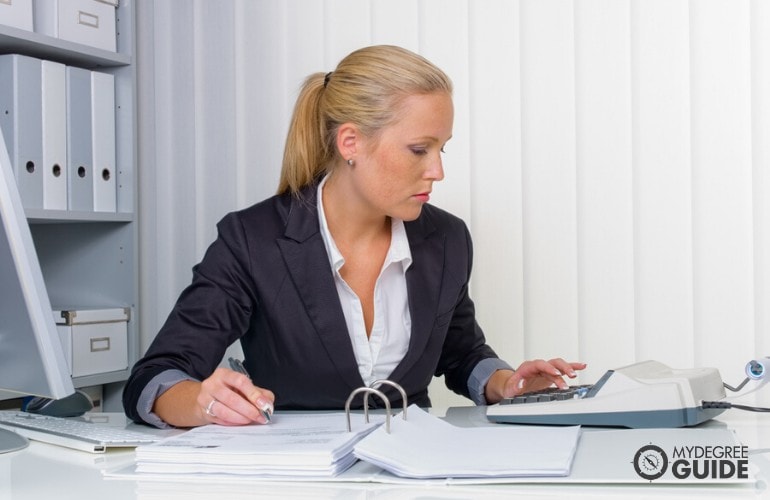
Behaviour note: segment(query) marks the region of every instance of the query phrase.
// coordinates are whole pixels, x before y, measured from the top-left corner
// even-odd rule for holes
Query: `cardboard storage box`
[[[128,332],[129,308],[113,308],[109,309],[78,309],[55,311],[54,315],[66,358],[70,367],[72,376],[76,377],[124,370],[128,368]]]
[[[33,31],[33,15],[32,0],[0,0],[0,24],[22,29],[29,31]]]
[[[36,32],[50,36],[114,52],[117,48],[116,33],[116,8],[119,0],[35,0],[34,9],[34,27]]]

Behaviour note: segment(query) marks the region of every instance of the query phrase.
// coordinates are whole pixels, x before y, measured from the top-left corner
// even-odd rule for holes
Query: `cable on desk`
[[[751,379],[747,376],[738,386],[734,387],[733,387],[726,383],[723,383],[723,386],[727,389],[733,392],[737,392],[741,390]]]
[[[728,402],[718,401],[702,401],[702,409],[738,409],[746,411],[759,412],[770,412],[770,408],[758,407],[736,404]]]

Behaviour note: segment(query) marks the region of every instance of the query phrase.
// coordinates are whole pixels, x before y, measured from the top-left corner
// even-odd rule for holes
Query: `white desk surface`
[[[180,498],[185,500],[210,499],[234,500],[243,498],[318,499],[401,499],[410,498],[433,499],[463,499],[522,498],[553,499],[633,498],[644,499],[650,497],[683,499],[770,498],[768,487],[762,480],[758,487],[743,485],[666,486],[653,484],[629,485],[519,484],[507,485],[461,486],[391,485],[371,483],[259,483],[224,485],[220,484],[192,484],[106,479],[102,475],[102,471],[133,463],[134,451],[111,451],[104,454],[92,454],[32,441],[27,449],[0,455],[0,500],[75,499],[79,500],[168,499]],[[730,410],[708,425],[725,425],[734,430],[740,441],[752,450],[751,463],[761,467],[760,477],[770,478],[770,415],[753,414],[736,410]],[[484,425],[483,408],[464,407],[445,410],[432,409],[432,413],[446,418],[457,426]],[[120,415],[110,414],[114,419]],[[635,450],[628,450],[632,456]]]

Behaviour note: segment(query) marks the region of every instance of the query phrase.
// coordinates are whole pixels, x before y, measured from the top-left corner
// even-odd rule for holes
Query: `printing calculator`
[[[487,417],[490,421],[502,423],[556,425],[579,425],[636,428],[671,428],[697,425],[722,413],[727,408],[702,408],[702,401],[718,401],[725,398],[724,384],[716,368],[673,369],[660,362],[650,360],[607,371],[595,384],[573,386],[566,389],[553,388],[509,398],[487,408]]]

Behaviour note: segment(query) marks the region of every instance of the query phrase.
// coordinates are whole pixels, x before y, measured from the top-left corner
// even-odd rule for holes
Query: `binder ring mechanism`
[[[364,393],[363,405],[365,422],[369,424],[368,401],[369,394],[377,395],[384,403],[386,408],[386,413],[385,428],[387,433],[390,433],[391,406],[389,401],[383,392],[377,389],[381,384],[389,385],[397,389],[400,393],[402,397],[403,411],[402,410],[403,419],[407,421],[407,396],[405,390],[398,384],[392,381],[385,379],[373,381],[368,387],[360,387],[351,392],[345,404],[345,411],[347,419],[347,428],[348,432],[352,432],[350,406],[356,395]]]

